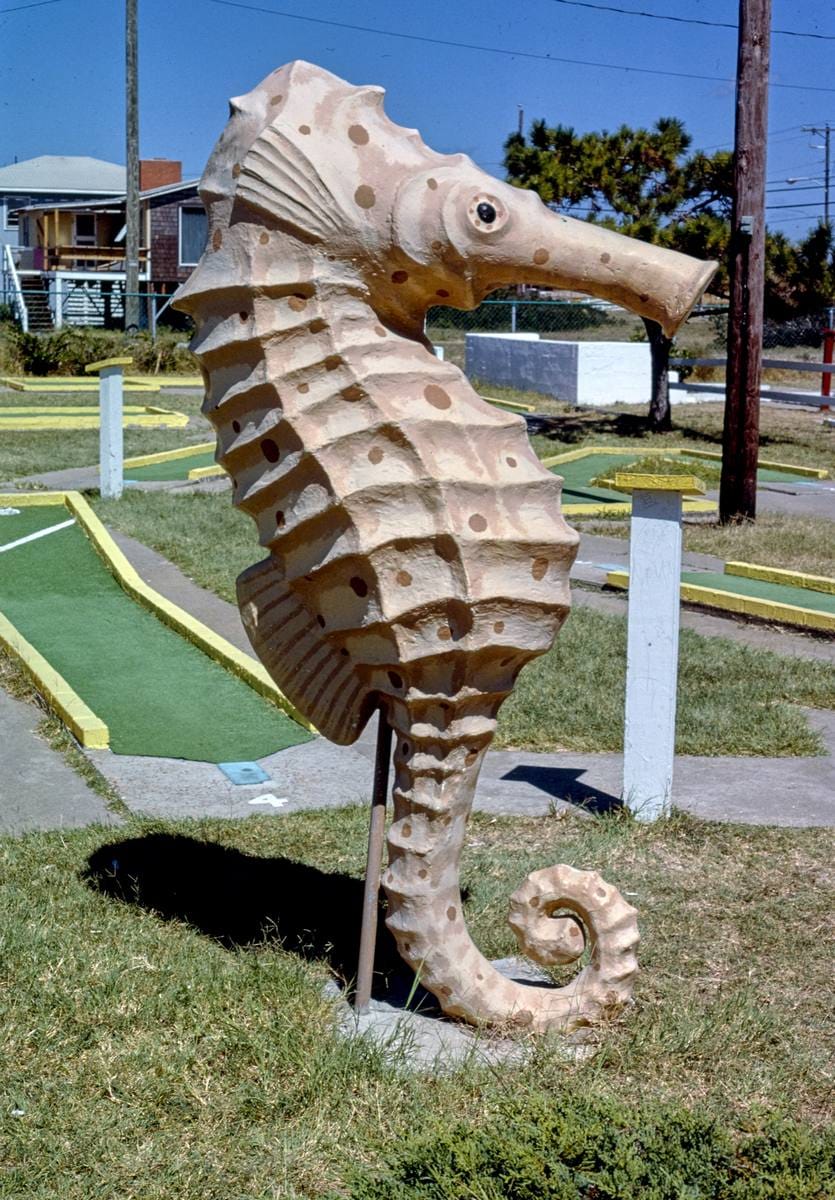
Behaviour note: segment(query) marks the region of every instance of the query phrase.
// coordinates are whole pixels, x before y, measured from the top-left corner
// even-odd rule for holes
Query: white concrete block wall
[[[582,406],[610,406],[616,403],[649,404],[652,378],[649,343],[614,342],[558,341],[542,339],[536,334],[466,334],[465,371],[470,378],[477,378],[485,383],[541,393],[567,403]],[[671,392],[671,401],[675,403],[681,393]]]
[[[614,403],[648,404],[650,399],[651,379],[650,347],[648,343],[620,342],[578,342],[578,359],[577,404],[584,406],[610,406]]]

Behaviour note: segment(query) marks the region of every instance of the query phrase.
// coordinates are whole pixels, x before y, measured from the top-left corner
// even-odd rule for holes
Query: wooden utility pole
[[[126,227],[125,250],[125,332],[135,332],[139,326],[140,303],[139,296],[139,248],[140,244],[138,70],[137,0],[126,0]]]
[[[723,459],[719,503],[721,524],[755,520],[764,293],[765,223],[765,193],[771,0],[740,0],[734,163],[734,188],[730,253],[730,309],[728,335],[726,402],[723,437]]]

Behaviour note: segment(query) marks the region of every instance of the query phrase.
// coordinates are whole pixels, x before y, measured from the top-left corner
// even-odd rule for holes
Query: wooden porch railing
[[[45,269],[50,270],[76,269],[79,263],[89,264],[85,269],[98,270],[107,270],[124,264],[125,250],[123,245],[116,246],[67,246],[49,247],[44,249]],[[140,265],[147,264],[149,253],[148,248],[140,248],[139,253]]]

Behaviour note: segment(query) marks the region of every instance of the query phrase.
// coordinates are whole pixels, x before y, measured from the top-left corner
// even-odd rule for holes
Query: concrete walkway
[[[111,825],[120,823],[120,819],[109,811],[105,803],[65,761],[61,755],[50,747],[35,731],[44,714],[36,706],[16,700],[0,688],[0,832],[17,834],[30,830],[80,827],[95,823]]]

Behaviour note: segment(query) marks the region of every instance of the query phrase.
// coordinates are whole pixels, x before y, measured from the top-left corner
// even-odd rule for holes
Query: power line
[[[685,24],[728,29],[736,31],[738,27],[736,23],[707,20],[693,17],[689,18],[666,14],[654,13],[641,10],[629,9],[607,4],[592,3],[588,0],[551,0],[551,2],[574,7],[579,7],[591,10]],[[831,41],[835,41],[835,35],[830,35],[783,29],[771,29],[772,35],[780,35]]]
[[[822,181],[819,185],[815,185],[800,187],[791,185],[786,187],[769,187],[767,190],[769,195],[781,192],[793,192],[795,193],[813,191],[819,191],[824,185]],[[780,180],[781,184],[786,180]]]
[[[766,205],[767,209],[772,210],[786,209],[815,208],[819,209],[823,206],[821,201],[816,202],[802,202],[795,204],[788,204]]]
[[[569,58],[455,41],[364,26],[303,15],[241,2],[241,0],[207,0],[213,4],[266,14],[285,19],[422,43],[548,62],[558,64],[581,65],[587,67],[643,74],[713,82],[735,83],[733,78],[661,70]],[[772,87],[791,90],[805,90],[835,93],[835,88],[781,83],[771,83]]]
[[[35,2],[9,8],[0,9],[0,16],[13,12],[21,11],[25,10],[63,2],[63,0],[35,0]]]

